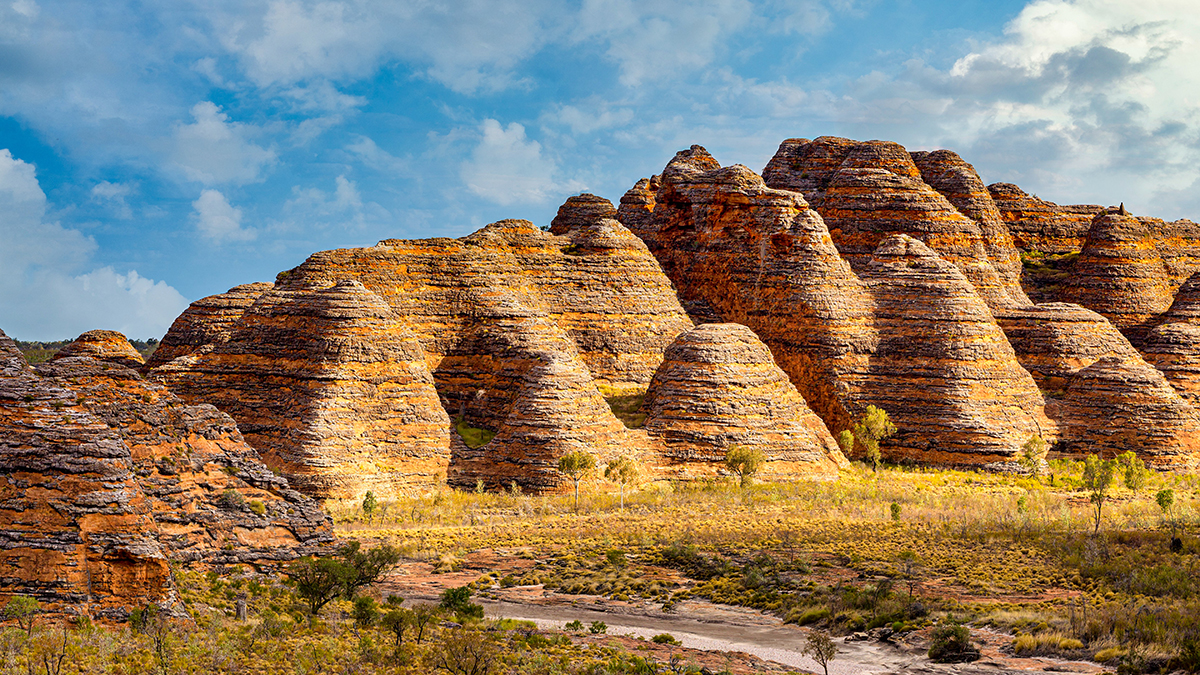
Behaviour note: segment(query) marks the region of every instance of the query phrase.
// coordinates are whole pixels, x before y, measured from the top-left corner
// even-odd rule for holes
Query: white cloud
[[[194,211],[193,218],[197,229],[202,236],[215,243],[227,241],[244,241],[253,240],[257,235],[254,229],[242,229],[242,211],[232,206],[220,191],[213,189],[205,189],[193,204]]]
[[[23,339],[66,339],[96,327],[117,330],[135,337],[161,336],[188,303],[174,288],[163,282],[143,278],[134,270],[121,274],[107,266],[80,273],[90,264],[96,243],[79,232],[46,220],[47,200],[37,180],[34,166],[14,157],[8,149],[0,149],[0,236],[0,323],[0,328],[10,335]]]
[[[177,126],[175,131],[173,160],[183,171],[189,180],[208,185],[228,183],[243,184],[256,181],[264,168],[276,161],[275,151],[261,147],[248,140],[258,132],[253,126],[229,121],[228,117],[216,104],[206,101],[193,106],[191,113],[195,121],[191,124]]]
[[[316,187],[304,188],[297,186],[293,187],[291,199],[286,202],[283,211],[289,220],[278,225],[277,229],[286,231],[326,229],[332,226],[344,228],[359,228],[370,222],[378,223],[391,221],[389,212],[377,203],[364,201],[355,182],[341,175],[335,178],[333,192],[327,192]]]
[[[753,6],[746,0],[584,0],[576,35],[578,39],[600,39],[608,44],[607,55],[619,64],[621,84],[633,87],[645,81],[671,78],[683,71],[700,68],[712,62],[725,38],[744,25],[753,14]]]
[[[411,169],[407,161],[388,152],[378,146],[374,140],[366,136],[359,136],[355,142],[344,148],[366,165],[378,171],[396,174],[408,173]]]
[[[257,21],[234,15],[224,18],[224,45],[239,57],[249,77],[261,87],[286,86],[313,79],[347,80],[367,76],[383,62],[393,59],[411,60],[423,68],[427,75],[457,91],[466,92],[503,88],[514,83],[509,71],[518,61],[531,55],[545,38],[545,15],[558,11],[549,0],[461,0],[452,4],[425,0],[399,3],[376,0],[271,0]]]
[[[102,181],[93,187],[91,193],[93,201],[109,204],[117,217],[126,220],[132,218],[132,210],[126,200],[133,192],[133,187],[126,183],[114,183],[107,181]]]
[[[573,186],[561,186],[553,180],[557,167],[554,161],[543,156],[541,145],[536,141],[527,138],[524,126],[514,122],[503,128],[497,120],[487,118],[481,126],[482,135],[470,158],[461,166],[461,177],[471,192],[500,205],[523,203],[541,203],[565,190],[570,190]]]
[[[588,134],[603,129],[624,125],[633,120],[634,116],[633,110],[629,108],[620,108],[612,109],[603,104],[594,104],[581,107],[570,105],[561,105],[545,116],[547,122],[559,124],[569,127],[575,134]]]

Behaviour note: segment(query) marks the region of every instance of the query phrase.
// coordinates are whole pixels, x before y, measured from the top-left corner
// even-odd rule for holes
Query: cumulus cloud
[[[107,181],[102,181],[91,188],[92,201],[108,204],[111,207],[116,217],[127,220],[132,218],[132,209],[126,200],[133,192],[133,186],[127,183],[114,183]]]
[[[221,243],[227,241],[246,241],[255,239],[257,234],[254,230],[241,227],[242,211],[232,206],[220,191],[206,188],[192,204],[194,209],[193,218],[198,232],[205,238],[214,243]]]
[[[184,297],[164,282],[147,279],[132,270],[122,274],[107,266],[87,270],[97,246],[91,238],[47,219],[47,199],[37,179],[34,166],[12,156],[8,149],[0,150],[0,238],[0,325],[9,335],[24,339],[64,339],[94,328],[115,329],[137,338],[162,335],[176,316],[188,305]]]
[[[290,218],[287,223],[281,224],[280,229],[315,229],[333,226],[347,227],[360,227],[369,221],[382,222],[389,220],[389,213],[377,203],[364,201],[355,182],[340,174],[334,181],[334,189],[330,192],[315,187],[303,188],[296,185],[292,191],[292,198],[285,203],[283,211]]]
[[[229,117],[216,104],[206,101],[197,104],[190,110],[195,122],[177,126],[175,131],[173,160],[189,180],[208,185],[228,183],[243,184],[256,181],[265,167],[274,162],[276,155],[274,151],[254,144],[250,139],[258,131],[252,126],[229,121]]]
[[[514,122],[505,127],[493,119],[486,119],[481,126],[481,137],[468,160],[461,166],[461,176],[470,191],[483,198],[501,205],[521,203],[541,203],[560,192],[572,189],[574,185],[560,185],[555,180],[557,166],[553,160],[543,156],[540,142],[527,138],[524,126]]]

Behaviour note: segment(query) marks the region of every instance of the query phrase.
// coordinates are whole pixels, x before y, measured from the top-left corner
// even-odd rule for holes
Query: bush
[[[931,642],[928,655],[931,660],[941,663],[953,663],[977,660],[980,656],[979,651],[970,644],[970,631],[966,626],[952,624],[935,627],[931,635]]]
[[[825,607],[819,607],[817,608],[810,608],[804,611],[800,612],[795,616],[794,621],[797,625],[804,626],[818,622],[829,618],[831,614],[829,609]]]
[[[249,507],[252,512],[260,516],[265,515],[266,511],[266,508],[263,502],[256,500],[252,500],[254,501],[249,502]]]
[[[361,628],[368,628],[373,626],[378,622],[380,613],[376,601],[372,598],[368,596],[359,596],[354,599],[352,615],[357,626]]]
[[[441,596],[440,607],[454,613],[460,624],[470,620],[479,620],[483,618],[484,612],[482,605],[470,603],[471,589],[469,585],[455,588],[446,589]]]
[[[678,646],[682,643],[676,639],[672,635],[665,633],[654,635],[651,640],[653,643]]]

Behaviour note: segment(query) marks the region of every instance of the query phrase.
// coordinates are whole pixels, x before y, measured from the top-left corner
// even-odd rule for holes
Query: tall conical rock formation
[[[1161,371],[1172,385],[1191,405],[1200,408],[1200,272],[1196,272],[1179,290],[1170,308],[1160,319],[1160,323],[1149,331],[1143,345],[1143,352],[1147,360]]]
[[[645,428],[651,437],[663,443],[664,472],[681,478],[712,477],[722,469],[728,450],[735,446],[758,449],[766,460],[759,475],[769,478],[831,477],[848,464],[823,422],[812,412],[785,373],[776,365],[770,351],[749,328],[738,324],[703,324],[681,334],[669,348],[647,392],[643,408],[646,414]]]
[[[989,244],[998,260],[1010,268],[1016,251],[999,251],[1006,242],[995,227],[989,241],[978,223],[960,212],[948,199],[924,181],[912,156],[899,144],[880,141],[858,142],[843,139],[822,138],[810,142],[795,138],[784,142],[763,173],[773,188],[803,191],[823,218],[840,252],[860,274],[881,241],[892,234],[905,234],[918,238],[944,258],[957,265],[991,306],[1009,306],[1025,300],[1013,283],[1012,270],[1006,267],[1008,278],[1002,278],[989,256]],[[948,187],[953,181],[943,178],[942,183]],[[811,151],[805,145],[818,146]]]
[[[323,498],[360,498],[368,490],[384,499],[442,480],[449,461],[449,420],[435,392],[423,350],[404,321],[382,299],[355,280],[346,280],[325,288],[303,287],[298,281],[281,285],[261,296],[243,315],[227,340],[209,351],[177,358],[152,372],[188,401],[211,403],[234,417],[247,440],[298,489]]]
[[[1009,343],[984,302],[960,270],[917,239],[904,235],[891,235],[875,251],[863,277],[874,294],[879,345],[871,360],[870,379],[862,384],[875,404],[887,410],[899,429],[895,438],[887,444],[885,455],[894,459],[946,465],[984,465],[993,468],[1012,468],[1020,448],[1031,436],[1055,437],[1054,425],[1043,413],[1044,401],[1032,377],[1020,365]]]
[[[82,334],[72,342],[56,352],[52,358],[56,360],[71,357],[88,357],[136,369],[142,367],[145,362],[140,353],[136,351],[125,336],[118,332],[103,330],[92,330]]]
[[[847,429],[859,412],[856,389],[850,384],[864,374],[877,340],[873,322],[873,304],[866,287],[841,258],[820,216],[809,208],[801,194],[769,188],[757,174],[739,164],[722,169],[702,147],[696,145],[675,155],[658,180],[639,181],[618,209],[621,220],[650,247],[677,288],[683,305],[699,319],[745,324],[769,346],[775,358],[813,410],[833,429]]]

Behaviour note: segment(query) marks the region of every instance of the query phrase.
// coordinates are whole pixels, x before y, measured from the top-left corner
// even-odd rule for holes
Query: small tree
[[[1175,499],[1174,493],[1172,489],[1164,489],[1156,493],[1155,500],[1163,514],[1164,522],[1170,526],[1172,531],[1172,540],[1176,539],[1177,531],[1177,524],[1175,520],[1172,516],[1172,509]]]
[[[739,477],[739,483],[742,488],[747,487],[755,474],[760,470],[765,458],[758,448],[733,445],[727,449],[725,464],[728,469]]]
[[[1117,465],[1114,460],[1103,460],[1093,453],[1086,457],[1083,474],[1083,484],[1089,495],[1089,500],[1095,508],[1095,533],[1098,533],[1101,521],[1103,504],[1114,479]]]
[[[307,603],[311,614],[316,615],[327,604],[343,594],[353,570],[339,560],[328,558],[314,558],[306,556],[291,563],[286,572],[295,584],[297,594]]]
[[[815,661],[823,668],[824,674],[828,675],[828,664],[835,659],[837,652],[837,647],[827,631],[820,630],[810,630],[801,652]]]
[[[1041,473],[1043,464],[1047,453],[1047,444],[1040,436],[1035,434],[1028,439],[1021,449],[1021,454],[1019,462],[1023,469],[1033,476],[1037,476]]]
[[[399,563],[402,556],[398,550],[386,543],[374,549],[363,551],[359,541],[351,541],[337,550],[344,564],[349,570],[345,577],[344,593],[347,599],[352,599],[359,589],[376,583]]]
[[[375,599],[369,596],[359,596],[354,599],[352,615],[355,621],[356,626],[360,628],[370,628],[378,623],[380,615],[378,604]]]
[[[629,456],[621,456],[611,462],[606,466],[604,474],[607,479],[617,483],[620,487],[620,503],[622,511],[624,507],[624,494],[626,484],[635,483],[641,474],[641,469],[637,461]]]
[[[381,625],[394,635],[394,648],[398,651],[403,641],[403,636],[407,628],[413,625],[413,611],[398,607],[386,611],[381,620]]]
[[[471,591],[470,585],[460,587],[444,589],[441,597],[440,608],[453,612],[461,624],[471,619],[483,619],[484,609],[481,605],[470,603]]]
[[[871,464],[876,473],[881,463],[881,456],[880,443],[898,432],[897,428],[891,421],[886,411],[874,405],[870,405],[859,423],[855,425],[853,432],[854,438],[865,448],[865,457]]]
[[[1136,493],[1141,491],[1149,480],[1149,471],[1142,460],[1132,451],[1128,451],[1118,456],[1117,460],[1120,465],[1124,484],[1130,490]]]
[[[487,634],[474,630],[459,629],[451,632],[432,659],[437,667],[452,675],[489,675],[498,664],[501,657],[499,648]]]
[[[376,498],[372,491],[367,491],[364,496],[362,503],[362,509],[365,516],[370,517],[379,505]]]
[[[574,510],[578,514],[579,490],[580,481],[596,468],[596,459],[593,455],[584,451],[572,451],[561,456],[558,463],[558,471],[571,479],[574,484]]]
[[[914,552],[910,550],[904,550],[899,557],[899,564],[901,577],[906,583],[910,600],[913,598],[915,587],[919,581],[921,567],[918,558]]]
[[[15,619],[20,627],[26,631],[27,635],[31,635],[36,616],[40,611],[40,603],[36,598],[29,596],[17,595],[12,597],[4,607],[3,616],[7,619]]]
[[[435,605],[427,603],[420,603],[413,606],[412,611],[412,625],[417,631],[416,641],[419,645],[424,637],[424,633],[428,626],[438,619],[439,612],[439,608]]]

